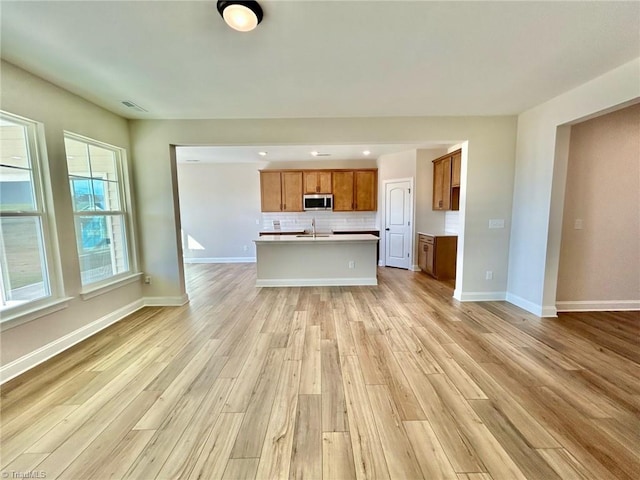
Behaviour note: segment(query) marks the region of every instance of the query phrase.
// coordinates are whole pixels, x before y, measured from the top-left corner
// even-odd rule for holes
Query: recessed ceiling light
[[[368,150],[365,150],[361,153],[363,153],[363,155],[367,156],[371,154],[372,153]]]
[[[198,159],[187,159],[186,162],[193,163],[197,163],[201,161]]]
[[[17,160],[21,160],[23,158],[20,156],[12,156],[11,159]],[[71,158],[73,157],[68,157]]]
[[[266,151],[262,151],[258,152],[259,155],[264,157],[265,155],[266,157],[267,153]]]
[[[314,151],[310,152],[312,156],[318,156],[319,152],[317,151]]]

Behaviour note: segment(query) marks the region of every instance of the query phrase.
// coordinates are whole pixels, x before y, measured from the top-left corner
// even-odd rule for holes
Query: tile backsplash
[[[302,228],[307,229],[311,229],[311,223],[313,218],[315,218],[316,224],[316,230],[320,232],[328,232],[334,229],[346,229],[350,228],[361,229],[378,229],[376,216],[376,212],[343,212],[321,211],[312,211],[308,212],[286,212],[262,213],[262,230],[274,230],[274,221],[279,221],[281,230]]]
[[[446,233],[454,233],[459,234],[459,211],[445,211],[445,224],[444,229]]]

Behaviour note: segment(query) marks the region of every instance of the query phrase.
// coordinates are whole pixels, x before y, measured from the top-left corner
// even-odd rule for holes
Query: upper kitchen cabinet
[[[433,160],[433,195],[432,210],[459,210],[460,169],[461,155],[461,151],[458,150],[454,152]]]
[[[377,170],[359,170],[355,172],[355,210],[360,211],[377,211]]]
[[[302,212],[303,171],[272,171],[266,170],[260,172],[261,194],[261,212]]]
[[[334,171],[332,178],[333,204],[333,211],[350,211],[354,210],[354,171]]]
[[[305,194],[328,194],[332,193],[332,171],[310,170],[307,171],[303,171],[304,191]]]
[[[373,169],[366,170],[344,171],[334,171],[332,185],[333,185],[334,205],[333,211],[376,211],[377,207],[377,170]]]
[[[455,187],[460,187],[461,167],[461,151],[459,150],[453,154],[451,158],[452,158],[452,177],[451,184],[452,188]]]

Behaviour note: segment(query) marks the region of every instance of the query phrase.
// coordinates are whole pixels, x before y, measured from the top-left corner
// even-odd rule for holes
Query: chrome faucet
[[[316,238],[316,227],[315,218],[312,218],[311,225],[312,226],[312,230],[313,238]]]

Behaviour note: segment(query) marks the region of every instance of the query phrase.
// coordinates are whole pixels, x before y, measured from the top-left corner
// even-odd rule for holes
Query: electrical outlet
[[[504,219],[490,219],[489,222],[489,228],[492,229],[500,229],[504,228],[505,224],[505,223]]]
[[[248,250],[248,246],[246,245],[243,246],[243,251],[247,252],[246,251]]]
[[[579,230],[583,229],[583,220],[581,219],[575,219],[574,225],[574,229]]]
[[[493,278],[493,272],[491,271],[486,271],[485,279],[488,280],[492,280]]]
[[[355,267],[355,262],[353,261],[349,261],[348,266],[349,269],[354,269]]]
[[[147,284],[151,284],[151,276],[148,275],[144,277],[144,283]]]

